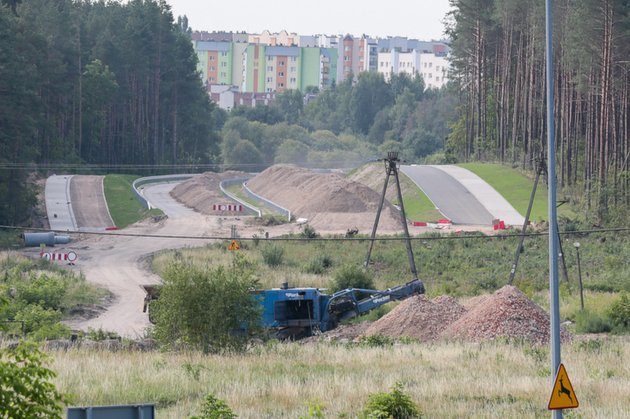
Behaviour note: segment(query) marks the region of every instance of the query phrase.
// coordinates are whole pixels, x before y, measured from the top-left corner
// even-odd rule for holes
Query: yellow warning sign
[[[236,240],[232,240],[232,241],[228,247],[228,250],[232,251],[241,249],[239,244]]]
[[[551,396],[548,405],[549,410],[576,408],[580,405],[578,401],[571,383],[565,368],[563,364],[560,364],[556,376]]]

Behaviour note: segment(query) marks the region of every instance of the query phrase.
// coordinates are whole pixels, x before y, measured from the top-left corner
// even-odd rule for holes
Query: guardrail
[[[259,201],[266,207],[270,209],[286,216],[289,222],[290,222],[292,218],[291,211],[263,197],[257,194],[252,191],[247,187],[246,182],[243,182],[243,188],[246,194],[251,197]]]
[[[241,184],[244,185],[244,183],[248,178],[235,178],[233,179],[224,180],[219,183],[220,189],[225,195],[241,204],[256,213],[258,217],[262,217],[262,214],[261,210],[239,198],[234,194],[233,194],[227,190],[227,187],[237,184]]]
[[[179,174],[177,175],[167,175],[144,177],[136,179],[132,184],[132,188],[134,193],[136,197],[145,208],[151,210],[153,207],[150,202],[146,199],[138,188],[140,186],[151,183],[167,183],[173,181],[178,181],[185,180],[191,178],[196,175],[192,174]]]

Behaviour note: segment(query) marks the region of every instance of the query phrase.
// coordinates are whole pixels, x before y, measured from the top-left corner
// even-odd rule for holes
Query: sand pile
[[[441,296],[431,300],[423,295],[412,297],[404,301],[389,313],[373,323],[367,330],[365,334],[370,335],[378,334],[396,338],[404,336],[418,339],[422,341],[432,341],[438,339],[445,328],[467,312],[454,298],[447,296]]]
[[[171,192],[171,196],[186,206],[204,214],[221,215],[234,215],[234,212],[220,211],[215,211],[211,208],[213,204],[235,204],[235,202],[223,194],[220,189],[219,184],[223,180],[248,177],[248,173],[237,171],[228,171],[220,173],[207,172],[185,181],[176,186]]]
[[[445,329],[441,336],[448,338],[476,341],[490,340],[498,337],[521,338],[540,344],[547,343],[549,339],[549,314],[531,300],[515,287],[506,285],[487,298],[481,300],[464,315]],[[568,332],[562,331],[562,339],[567,340],[571,338]]]
[[[336,173],[316,173],[306,169],[284,165],[274,165],[248,181],[248,187],[256,193],[292,211],[296,217],[303,217],[308,219],[310,224],[316,228],[327,230],[346,229],[355,227],[364,232],[371,229],[380,199],[380,195],[368,187],[359,183],[351,181]],[[397,231],[401,229],[399,218],[399,213],[390,203],[386,201],[379,223],[379,230]]]

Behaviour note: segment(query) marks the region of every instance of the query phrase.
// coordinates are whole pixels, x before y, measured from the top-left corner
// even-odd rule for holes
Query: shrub
[[[202,406],[200,415],[191,417],[191,419],[233,419],[237,417],[237,415],[230,408],[225,401],[219,399],[212,393],[207,395],[204,401]]]
[[[301,233],[299,234],[303,237],[308,238],[314,238],[318,237],[318,235],[316,231],[313,227],[308,224],[305,224]]]
[[[0,350],[0,410],[0,417],[5,418],[61,418],[63,397],[50,381],[57,374],[43,365],[46,360],[45,356],[33,343],[22,343],[14,349],[4,348]]]
[[[375,393],[370,395],[366,406],[363,411],[363,416],[367,418],[382,418],[405,419],[421,417],[421,413],[418,407],[409,396],[402,391],[402,384],[398,382],[393,387],[390,393]]]
[[[318,255],[309,261],[304,267],[304,272],[308,273],[321,275],[329,268],[333,265],[333,259],[326,255]]]
[[[265,264],[271,267],[276,267],[282,264],[284,253],[284,249],[279,246],[274,244],[270,244],[270,245],[263,247],[261,251],[262,256]]]
[[[231,266],[222,266],[207,268],[200,268],[180,261],[176,261],[167,266],[163,279],[164,283],[160,291],[160,297],[151,303],[152,316],[155,320],[154,336],[159,342],[168,347],[177,347],[183,345],[206,352],[218,352],[224,350],[242,350],[259,329],[260,317],[260,306],[251,295],[250,290],[257,287],[258,283],[250,266],[241,255],[236,255]]]
[[[577,313],[576,318],[576,331],[579,333],[604,333],[612,331],[612,326],[610,320],[595,313],[590,312],[585,310]]]
[[[609,308],[607,312],[610,319],[615,329],[619,331],[626,331],[630,330],[630,298],[626,292],[623,292],[618,300],[614,301]]]
[[[374,285],[372,277],[363,269],[354,265],[345,265],[335,272],[331,285],[332,290],[336,292],[348,288],[356,288],[373,289]]]
[[[360,338],[359,343],[361,346],[372,347],[372,348],[377,347],[385,347],[392,346],[394,342],[392,338],[383,335],[375,334],[376,335],[363,336]]]

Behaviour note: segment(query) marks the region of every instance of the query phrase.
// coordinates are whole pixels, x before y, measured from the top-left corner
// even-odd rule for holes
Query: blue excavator
[[[330,294],[326,294],[317,288],[289,288],[286,283],[280,288],[256,291],[252,294],[262,305],[262,321],[263,327],[272,330],[279,339],[297,339],[321,332],[325,332],[334,328],[341,322],[366,313],[392,301],[402,300],[411,296],[424,293],[424,287],[421,281],[417,279],[407,283],[385,290],[376,290],[349,288]]]

